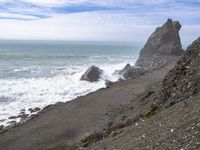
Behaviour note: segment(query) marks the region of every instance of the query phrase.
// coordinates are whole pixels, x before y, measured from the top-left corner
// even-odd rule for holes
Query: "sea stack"
[[[83,80],[91,82],[97,82],[100,78],[103,73],[103,70],[102,70],[95,66],[90,66],[92,67],[89,67],[83,75],[82,74],[81,80]]]
[[[181,24],[177,21],[172,21],[172,19],[168,19],[166,23],[165,23],[160,27],[156,28],[155,32],[152,33],[147,42],[144,46],[140,52],[139,58],[136,63],[135,66],[145,68],[151,69],[155,69],[161,67],[166,64],[168,56],[182,56],[180,55],[184,54],[184,50],[182,48],[179,32],[181,28]]]
[[[161,94],[162,96],[162,101],[168,104],[173,104],[182,100],[193,96],[199,93],[200,91],[200,42],[200,37],[195,41],[188,47],[184,56],[179,60],[174,68],[168,73],[163,81],[163,85]]]

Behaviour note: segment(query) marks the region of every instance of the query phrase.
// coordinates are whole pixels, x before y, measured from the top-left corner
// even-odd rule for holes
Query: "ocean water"
[[[29,113],[28,109],[37,107],[42,108],[50,104],[54,104],[57,102],[65,102],[73,99],[79,96],[85,95],[93,91],[95,91],[105,86],[105,80],[115,81],[119,79],[119,76],[113,76],[113,71],[121,69],[128,63],[133,64],[137,58],[140,46],[134,44],[114,43],[77,42],[47,42],[25,41],[0,41],[0,125],[8,125],[9,120],[8,117],[18,115],[22,109],[25,109],[26,113]],[[86,81],[80,81],[81,76],[90,65],[95,65],[104,70],[104,73],[101,79],[96,83],[90,83]],[[16,118],[15,121],[19,121]]]

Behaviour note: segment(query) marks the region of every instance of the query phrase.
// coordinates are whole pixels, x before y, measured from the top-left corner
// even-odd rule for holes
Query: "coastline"
[[[105,126],[110,120],[114,120],[118,117],[120,112],[118,110],[122,109],[123,107],[131,104],[138,97],[135,95],[139,95],[145,92],[150,87],[162,81],[166,73],[172,68],[173,68],[177,58],[172,58],[169,64],[164,67],[154,71],[149,72],[134,79],[125,80],[113,84],[112,88],[101,89],[83,96],[77,98],[69,102],[64,103],[60,103],[53,105],[48,106],[32,119],[1,134],[0,143],[1,147],[5,150],[19,150],[28,149],[32,150],[49,149],[54,148],[58,146],[69,146],[78,144],[87,134],[103,130]],[[7,145],[8,140],[13,144]]]

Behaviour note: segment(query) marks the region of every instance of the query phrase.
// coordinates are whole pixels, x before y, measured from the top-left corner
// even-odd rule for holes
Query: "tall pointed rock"
[[[181,28],[181,24],[177,21],[172,21],[172,19],[168,19],[166,23],[160,27],[156,28],[155,32],[153,33],[152,33],[147,42],[143,48],[140,52],[139,58],[137,61],[135,66],[145,68],[153,69],[158,68],[165,64],[167,60],[166,58],[170,56],[179,56],[183,54],[184,52],[184,50],[182,48],[179,32]]]

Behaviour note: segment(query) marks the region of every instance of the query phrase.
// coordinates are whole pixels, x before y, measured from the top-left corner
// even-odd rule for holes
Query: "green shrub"
[[[155,114],[155,112],[157,108],[156,106],[152,106],[144,112],[143,116],[145,117],[149,117]]]
[[[100,140],[104,137],[104,134],[100,132],[97,132],[90,134],[81,140],[81,141],[84,145],[84,147],[86,147],[90,144]]]

